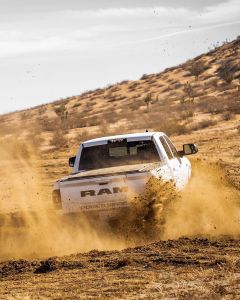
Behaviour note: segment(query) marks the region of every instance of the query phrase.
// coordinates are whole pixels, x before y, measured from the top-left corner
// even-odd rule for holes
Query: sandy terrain
[[[26,260],[12,261],[0,264],[0,288],[1,292],[0,299],[134,299],[238,299],[240,295],[240,282],[239,261],[240,253],[238,240],[226,239],[209,240],[202,238],[191,239],[183,238],[178,240],[161,242],[161,241],[141,247],[127,249],[120,252],[92,251],[88,253],[68,256],[58,258],[54,257],[47,260]]]

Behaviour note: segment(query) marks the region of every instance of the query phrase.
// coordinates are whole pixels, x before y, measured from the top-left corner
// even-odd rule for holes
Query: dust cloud
[[[122,249],[126,246],[123,242],[112,236],[107,226],[94,223],[84,218],[75,217],[70,220],[64,218],[56,214],[52,206],[51,197],[51,189],[45,187],[43,183],[45,178],[41,171],[40,160],[35,148],[21,141],[5,139],[1,140],[0,153],[0,260],[4,260],[12,258],[29,258],[42,257],[52,255],[63,255],[78,252],[88,251],[94,249],[103,250]]]
[[[173,184],[164,182],[151,178],[147,184],[144,194],[138,197],[132,202],[132,206],[128,212],[123,214],[124,223],[122,221],[121,233],[125,232],[130,237],[137,243],[149,242],[159,240],[176,239],[182,237],[213,237],[228,236],[234,238],[240,237],[240,193],[228,180],[223,170],[217,164],[208,164],[203,161],[194,161],[192,177],[187,187],[181,192],[176,191]]]
[[[223,170],[217,164],[208,164],[205,162],[195,162],[193,165],[194,172],[189,184],[181,194],[179,198],[172,206],[165,218],[165,228],[163,236],[164,239],[174,239],[183,236],[196,236],[200,235],[213,236],[227,235],[233,237],[239,237],[240,233],[240,191],[233,187],[226,177]]]
[[[93,249],[104,250],[120,250],[126,247],[142,244],[161,239],[174,239],[184,236],[213,236],[228,235],[232,237],[240,236],[240,192],[233,188],[225,178],[223,171],[215,165],[210,166],[205,163],[195,162],[194,167],[194,173],[188,187],[181,193],[176,193],[172,183],[167,183],[151,178],[148,183],[144,194],[131,200],[131,207],[118,213],[117,218],[108,224],[100,223],[96,221],[77,216],[67,219],[54,213],[51,201],[50,189],[45,187],[43,183],[45,179],[41,169],[39,155],[34,147],[21,141],[1,140],[0,154],[0,261],[13,258],[31,258],[51,256],[60,256],[78,252],[85,252]]]

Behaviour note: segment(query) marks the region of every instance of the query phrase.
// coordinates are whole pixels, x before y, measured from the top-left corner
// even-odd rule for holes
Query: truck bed
[[[162,165],[158,162],[154,163],[146,164],[126,165],[122,166],[105,168],[94,170],[80,171],[82,172],[65,177],[61,180],[61,182],[68,181],[73,181],[79,179],[88,179],[98,177],[112,176],[128,174],[135,173],[139,173],[148,172]]]

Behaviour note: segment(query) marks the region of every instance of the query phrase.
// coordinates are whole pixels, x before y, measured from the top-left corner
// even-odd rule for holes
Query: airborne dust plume
[[[5,139],[0,149],[0,242],[0,260],[23,257],[42,257],[52,255],[62,255],[94,249],[103,250],[120,249],[161,239],[174,239],[183,236],[211,236],[228,235],[232,237],[239,236],[240,232],[240,193],[231,186],[225,178],[223,171],[215,165],[211,166],[195,161],[193,177],[188,187],[182,193],[176,193],[171,184],[150,180],[144,194],[134,199],[130,199],[131,205],[128,211],[120,212],[117,219],[111,224],[96,224],[97,221],[90,221],[83,218],[64,219],[54,213],[51,204],[51,196],[42,183],[43,177],[39,163],[38,155],[32,147],[24,143]]]

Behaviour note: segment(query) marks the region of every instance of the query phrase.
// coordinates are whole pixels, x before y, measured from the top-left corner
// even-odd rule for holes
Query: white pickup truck
[[[81,144],[77,156],[69,159],[69,165],[74,168],[72,174],[55,182],[53,190],[53,201],[55,208],[59,210],[63,213],[90,212],[101,213],[112,212],[127,206],[131,197],[141,194],[143,192],[147,182],[151,176],[167,181],[173,181],[177,189],[182,189],[187,183],[191,175],[191,165],[185,155],[195,154],[198,150],[195,144],[184,144],[182,151],[177,151],[175,147],[166,134],[159,132],[147,132],[140,133],[112,136],[105,137],[89,140]]]

